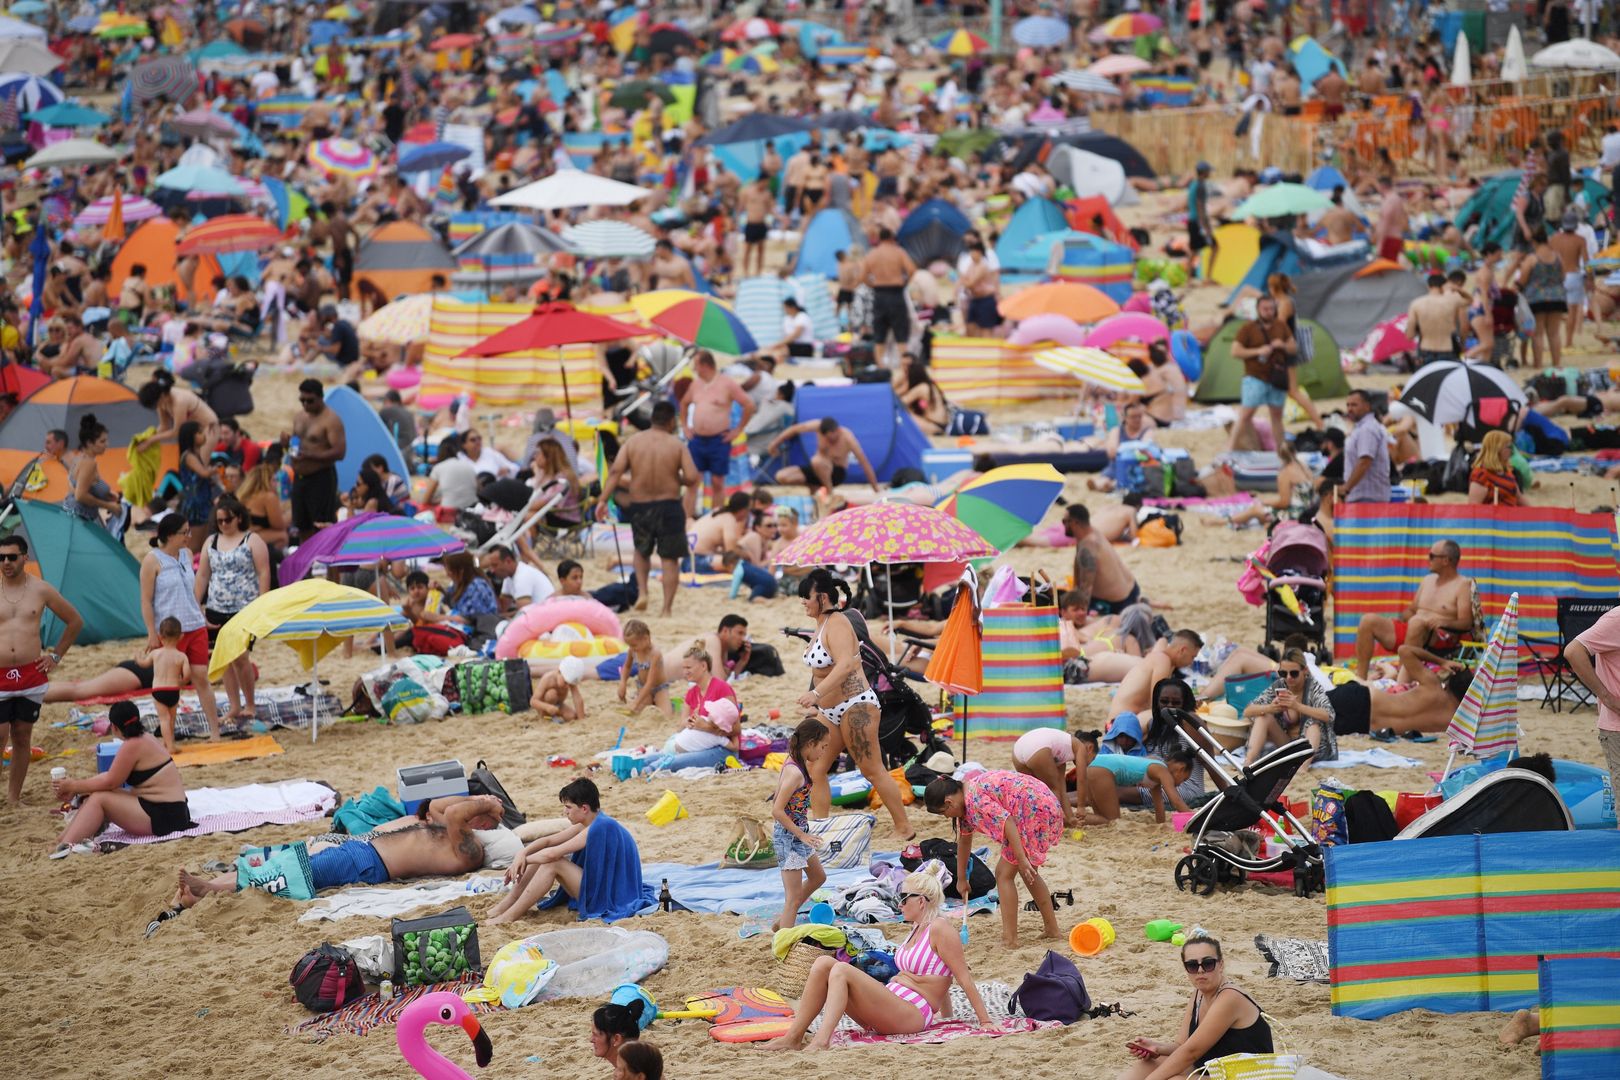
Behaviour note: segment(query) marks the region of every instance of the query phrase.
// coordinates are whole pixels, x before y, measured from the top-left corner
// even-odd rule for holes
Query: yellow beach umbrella
[[[678,288],[670,288],[639,294],[631,297],[629,302],[638,317],[644,320],[650,320],[676,304],[691,299],[703,299],[705,295],[693,290]]]

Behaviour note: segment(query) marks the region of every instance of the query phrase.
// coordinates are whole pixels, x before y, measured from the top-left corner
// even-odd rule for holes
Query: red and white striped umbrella
[[[122,212],[125,223],[132,223],[162,216],[161,208],[150,200],[138,195],[127,195],[123,197]],[[74,225],[81,227],[106,225],[109,221],[115,199],[112,195],[95,200],[74,217]]]

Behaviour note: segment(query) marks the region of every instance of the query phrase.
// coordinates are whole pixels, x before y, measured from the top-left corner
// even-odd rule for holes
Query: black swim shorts
[[[679,500],[672,499],[637,503],[628,507],[627,516],[631,526],[634,551],[646,558],[656,553],[661,559],[679,559],[688,556],[685,512]]]

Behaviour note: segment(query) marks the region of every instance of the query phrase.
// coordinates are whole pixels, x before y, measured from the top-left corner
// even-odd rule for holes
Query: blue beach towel
[[[580,895],[577,899],[569,897],[565,890],[559,889],[539,904],[541,911],[561,905],[566,899],[568,908],[577,911],[580,920],[601,918],[605,923],[631,916],[656,904],[656,891],[643,880],[639,850],[633,837],[622,825],[608,815],[599,813],[589,828],[586,847],[572,856],[572,861],[582,869]]]

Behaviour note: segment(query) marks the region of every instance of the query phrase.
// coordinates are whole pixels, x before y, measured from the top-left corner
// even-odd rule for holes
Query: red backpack
[[[332,1011],[361,997],[366,992],[359,966],[348,951],[324,942],[317,948],[305,954],[295,966],[289,978],[298,999],[309,1010],[320,1013]]]

